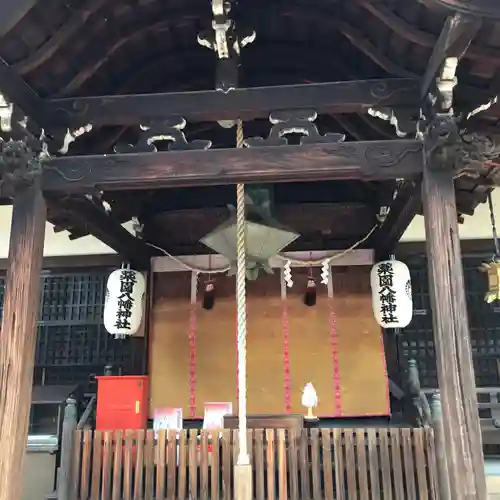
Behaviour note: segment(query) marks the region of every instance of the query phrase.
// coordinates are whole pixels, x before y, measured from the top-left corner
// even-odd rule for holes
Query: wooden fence
[[[253,495],[256,500],[353,500],[399,500],[408,499],[433,500],[438,499],[433,430],[429,429],[312,429],[293,432],[281,429],[248,430],[249,447],[253,471]],[[238,452],[237,431],[222,430],[219,435],[195,430],[178,432],[160,432],[156,439],[153,431],[102,432],[89,430],[76,430],[75,435],[71,479],[72,489],[68,496],[73,500],[149,500],[153,499],[192,500],[234,500],[233,468]]]

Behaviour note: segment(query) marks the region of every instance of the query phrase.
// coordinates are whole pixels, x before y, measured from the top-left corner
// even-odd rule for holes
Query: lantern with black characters
[[[105,306],[104,307],[104,325],[107,331],[116,338],[124,338],[133,335],[139,331],[141,325],[144,307],[144,300],[146,289],[146,281],[143,274],[128,267],[113,271],[110,275],[107,282]]]
[[[395,260],[389,260],[376,263],[371,270],[370,278],[372,293],[372,302],[373,310],[377,323],[384,328],[404,328],[410,323],[413,313],[413,308],[411,282],[410,273],[408,267],[402,262]]]

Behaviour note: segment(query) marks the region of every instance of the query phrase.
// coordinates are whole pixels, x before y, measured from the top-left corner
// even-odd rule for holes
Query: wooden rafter
[[[474,38],[481,25],[480,19],[459,14],[456,14],[447,18],[434,48],[420,87],[420,98],[423,100],[434,85],[435,79],[439,72],[446,58],[451,57],[461,58]]]

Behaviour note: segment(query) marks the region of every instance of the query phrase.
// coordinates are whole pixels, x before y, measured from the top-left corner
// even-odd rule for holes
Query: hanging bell
[[[213,281],[208,281],[205,285],[203,295],[202,304],[202,308],[206,310],[212,310],[215,304],[215,285]]]
[[[489,262],[482,263],[479,269],[482,272],[487,273],[488,283],[488,290],[484,297],[485,302],[489,304],[495,301],[500,301],[500,258],[496,256]]]
[[[307,306],[311,307],[315,305],[316,304],[317,296],[317,289],[315,280],[311,277],[309,277],[307,283],[306,291],[304,297],[304,304]]]

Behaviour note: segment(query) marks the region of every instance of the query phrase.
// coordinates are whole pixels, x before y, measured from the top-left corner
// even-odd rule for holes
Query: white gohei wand
[[[307,408],[307,412],[306,419],[318,419],[313,413],[313,408],[317,406],[318,402],[318,399],[316,391],[312,383],[308,382],[305,386],[303,390],[302,397],[301,401],[303,406]]]

